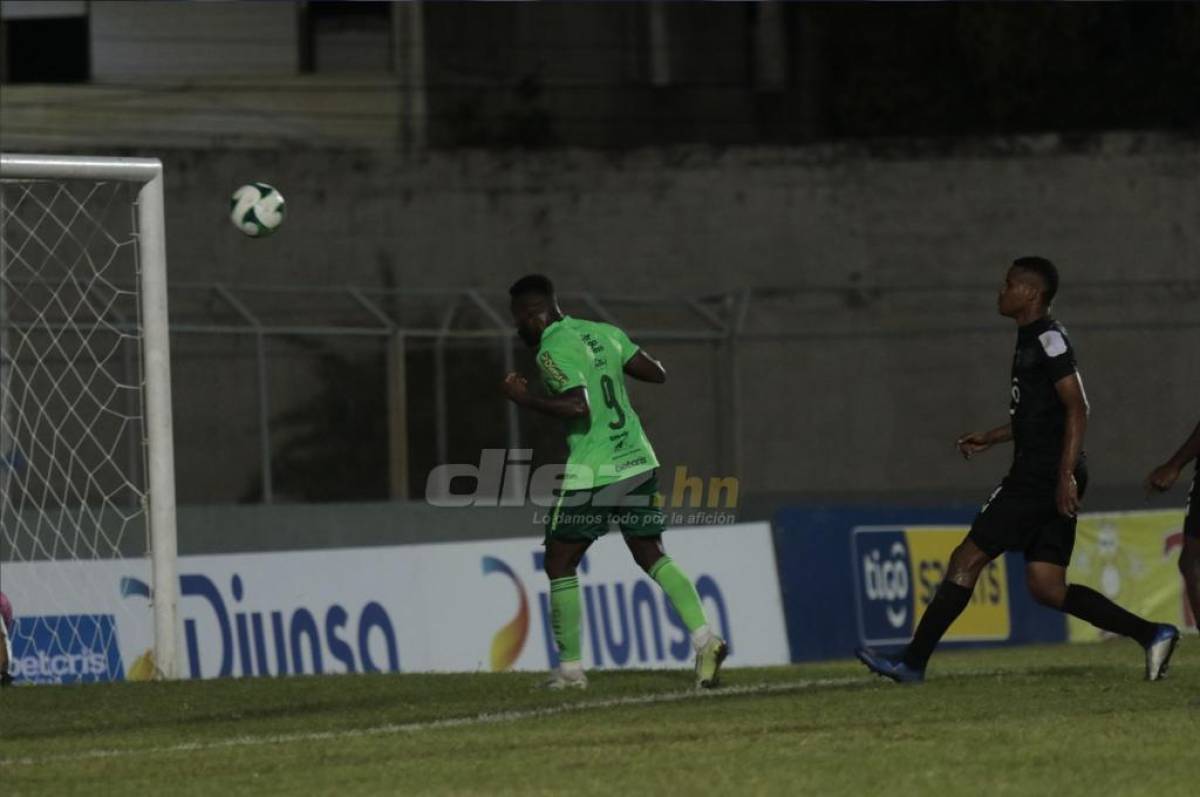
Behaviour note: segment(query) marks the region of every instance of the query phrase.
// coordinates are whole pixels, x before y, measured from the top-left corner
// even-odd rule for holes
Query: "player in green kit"
[[[552,624],[561,664],[548,684],[550,688],[587,688],[581,657],[581,600],[576,568],[589,546],[614,524],[618,526],[636,563],[660,585],[690,632],[695,652],[696,686],[709,689],[717,684],[719,669],[729,649],[724,641],[711,630],[693,582],[663,550],[664,515],[657,501],[657,458],[626,393],[624,375],[652,383],[666,382],[664,367],[634,344],[623,331],[613,325],[567,317],[560,310],[551,281],[542,275],[528,275],[510,287],[511,308],[519,337],[537,352],[538,367],[548,395],[532,394],[523,376],[509,372],[501,386],[506,396],[518,405],[566,421],[569,455],[559,497],[547,517],[545,532],[545,570],[549,578]]]

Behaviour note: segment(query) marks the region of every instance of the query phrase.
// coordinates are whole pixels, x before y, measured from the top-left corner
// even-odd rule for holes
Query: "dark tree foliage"
[[[279,500],[311,502],[338,501],[387,500],[389,487],[388,454],[388,416],[386,402],[386,364],[382,356],[352,356],[330,351],[319,351],[315,363],[317,390],[271,418],[272,442],[272,487]],[[261,501],[263,486],[258,476],[242,500]]]
[[[649,7],[647,3],[497,4],[449,3],[427,6],[431,142],[442,147],[543,148],[565,146],[618,148],[681,143],[725,145],[784,144],[825,140],[906,137],[928,138],[1046,132],[1081,134],[1111,130],[1167,130],[1194,134],[1200,124],[1200,2],[785,3],[776,22],[765,22],[758,3],[673,2],[665,4],[669,77],[664,85],[652,81]],[[760,24],[783,24],[782,57],[786,80],[763,87],[756,80]]]

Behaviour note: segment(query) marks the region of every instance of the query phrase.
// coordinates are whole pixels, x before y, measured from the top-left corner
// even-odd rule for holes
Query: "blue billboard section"
[[[124,673],[118,645],[115,622],[112,615],[20,616],[16,621],[12,636],[12,673],[16,683],[64,684],[122,680]]]
[[[793,662],[850,657],[858,646],[899,647],[907,642],[941,578],[944,562],[957,540],[955,534],[927,528],[951,526],[965,533],[978,508],[974,506],[930,507],[873,506],[799,506],[782,508],[775,516],[774,529],[777,560],[790,652]],[[971,605],[944,640],[947,647],[1065,641],[1067,635],[1064,614],[1036,605],[1024,585],[1024,560],[1016,553],[1006,567],[997,562],[981,578]]]
[[[910,558],[906,535],[902,529],[880,531],[875,534],[852,534],[850,567],[855,580],[855,590],[860,638],[871,644],[882,644],[908,639],[912,634],[914,613],[913,598],[914,592],[910,583]]]

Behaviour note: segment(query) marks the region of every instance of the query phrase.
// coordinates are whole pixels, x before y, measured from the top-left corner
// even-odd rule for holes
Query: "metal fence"
[[[531,354],[517,339],[508,317],[507,296],[471,290],[445,291],[353,287],[302,287],[178,283],[171,286],[172,359],[178,482],[181,503],[378,500],[422,497],[426,475],[436,463],[479,462],[481,448],[532,449],[534,466],[565,454],[560,425],[518,410],[497,391],[505,370],[536,371]],[[877,356],[917,358],[952,336],[989,336],[1001,352],[1012,331],[995,320],[992,285],[874,285],[853,283],[746,289],[695,297],[561,294],[566,313],[613,322],[665,360],[672,375],[667,387],[635,395],[636,404],[664,449],[702,471],[741,476],[783,466],[769,450],[791,434],[808,441],[813,435],[786,427],[788,411],[829,419],[838,413],[815,402],[853,402],[855,370],[869,350]],[[1200,279],[1072,284],[1069,314],[1072,330],[1107,334],[1109,340],[1172,336],[1200,340]],[[867,428],[882,420],[866,416],[857,422]],[[874,396],[879,407],[895,399]]]
[[[453,461],[457,447],[462,458],[478,459],[480,447],[547,450],[558,431],[522,417],[516,406],[502,400],[496,388],[503,373],[520,368],[532,371],[532,359],[520,344],[508,316],[507,297],[473,291],[393,291],[361,287],[319,288],[179,284],[172,286],[172,326],[175,342],[177,427],[214,407],[205,388],[190,386],[206,377],[190,374],[186,362],[203,350],[189,339],[249,340],[252,354],[243,346],[224,361],[253,359],[259,494],[237,496],[271,503],[279,497],[279,432],[290,417],[278,394],[321,392],[296,366],[330,357],[375,363],[382,400],[370,402],[374,412],[385,414],[387,490],[374,498],[418,497],[429,464]],[[619,324],[646,345],[680,345],[708,351],[709,370],[730,369],[732,341],[749,295],[670,299],[566,293],[560,297],[566,311]],[[719,450],[737,439],[728,422],[736,416],[733,393],[713,399],[711,434]],[[468,421],[478,432],[468,444],[455,447],[456,429],[481,411],[491,419],[482,423]],[[222,403],[243,416],[245,404],[244,379],[241,399]],[[715,385],[723,382],[710,372],[702,381]],[[736,458],[736,453],[718,450],[714,456]],[[362,389],[362,384],[347,385],[346,390]]]

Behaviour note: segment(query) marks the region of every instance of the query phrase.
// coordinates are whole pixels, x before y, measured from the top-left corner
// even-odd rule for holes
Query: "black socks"
[[[1129,637],[1137,641],[1144,647],[1150,644],[1157,629],[1156,625],[1145,620],[1124,609],[1094,590],[1078,584],[1070,584],[1061,608],[1065,612],[1106,631]]]
[[[1068,586],[1061,610],[1106,631],[1134,639],[1144,647],[1150,644],[1157,630],[1157,626],[1124,609],[1094,590],[1082,585],[1073,584]],[[947,630],[969,603],[973,590],[948,581],[943,581],[925,612],[911,641],[903,655],[903,661],[907,666],[917,669],[924,669],[930,656]]]
[[[917,669],[924,669],[931,654],[949,627],[969,603],[973,590],[948,581],[943,581],[922,617],[914,636],[904,653],[903,661],[908,666]]]

